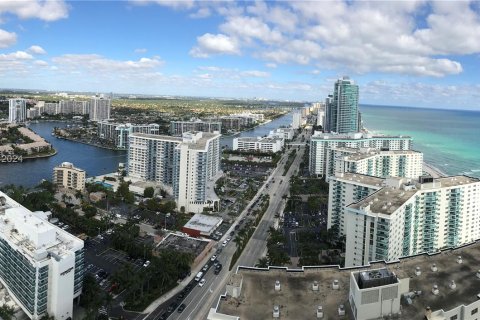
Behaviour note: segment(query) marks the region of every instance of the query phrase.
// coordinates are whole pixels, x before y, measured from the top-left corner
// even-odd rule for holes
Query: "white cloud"
[[[247,77],[263,78],[271,76],[270,75],[270,73],[262,71],[256,70],[248,70],[250,71],[245,71],[241,72],[241,75]]]
[[[27,53],[28,52],[32,54],[37,54],[42,55],[47,53],[43,48],[37,45],[34,45],[27,49]]]
[[[146,4],[157,4],[162,6],[169,7],[175,9],[189,9],[194,7],[195,1],[193,0],[132,0],[131,2],[135,4],[143,5]]]
[[[35,65],[40,67],[44,67],[49,65],[48,62],[47,62],[43,60],[36,60],[32,63]]]
[[[91,73],[101,76],[116,76],[124,74],[128,74],[130,76],[137,76],[139,73],[151,71],[163,65],[163,61],[158,57],[146,58],[142,58],[136,61],[128,60],[117,60],[109,59],[100,55],[94,54],[67,54],[52,58],[52,60],[60,70],[68,72],[73,71],[77,71]]]
[[[0,48],[5,48],[10,46],[16,43],[17,37],[16,33],[12,32],[8,32],[4,30],[0,29]]]
[[[138,48],[134,50],[134,53],[138,53],[136,54],[142,53],[146,53],[147,51],[147,49],[145,48]]]
[[[33,59],[33,56],[26,52],[22,51],[18,51],[7,54],[0,54],[0,61],[9,61],[24,60],[28,60]]]
[[[247,17],[235,16],[227,19],[227,22],[221,25],[220,28],[224,33],[237,37],[241,39],[247,43],[249,43],[253,40],[260,40],[267,44],[280,43],[282,40],[282,34],[277,30],[272,30],[268,25],[258,18],[252,17]]]
[[[53,21],[68,17],[68,7],[64,0],[49,0],[45,1],[39,0],[31,0],[25,1],[19,0],[21,1],[0,1],[0,15],[7,13],[15,14],[22,19],[37,18],[46,21]]]
[[[457,56],[480,53],[480,13],[469,1],[363,1],[345,1],[301,1],[267,2],[262,1],[229,4],[229,10],[215,10],[226,19],[219,26],[222,36],[235,42],[234,49],[228,50],[199,50],[200,45],[192,49],[192,55],[202,57],[218,54],[237,54],[241,51],[254,57],[265,60],[267,64],[292,64],[311,65],[316,68],[329,69],[339,68],[344,72],[362,73],[371,72],[395,73],[411,75],[440,77],[460,73],[464,70]]]
[[[223,34],[213,34],[207,33],[197,38],[197,46],[191,49],[190,54],[195,57],[204,58],[208,57],[213,54],[233,54],[237,55],[241,53],[238,44],[238,43],[235,39],[230,37]]]
[[[271,69],[276,68],[277,68],[277,64],[275,63],[266,63],[265,66],[269,68],[273,68]]]
[[[211,14],[211,12],[209,8],[208,7],[204,7],[199,9],[195,12],[190,14],[189,17],[192,18],[197,19],[206,18],[210,16]]]

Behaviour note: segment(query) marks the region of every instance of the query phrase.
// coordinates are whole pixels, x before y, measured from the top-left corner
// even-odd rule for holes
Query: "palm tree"
[[[264,258],[260,258],[256,264],[255,267],[260,268],[267,268],[269,264],[268,259],[267,257],[262,257]]]

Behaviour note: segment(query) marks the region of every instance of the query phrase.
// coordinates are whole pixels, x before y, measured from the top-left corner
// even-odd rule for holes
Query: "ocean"
[[[363,126],[373,133],[394,134],[408,135],[413,137],[413,149],[424,152],[424,160],[428,163],[449,175],[463,174],[474,177],[480,177],[480,111],[450,110],[418,108],[361,105]]]

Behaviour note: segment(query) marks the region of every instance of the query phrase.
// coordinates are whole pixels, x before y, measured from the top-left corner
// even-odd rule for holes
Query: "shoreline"
[[[448,175],[436,167],[424,161],[422,167],[423,171],[427,173],[434,178],[436,178],[447,177]]]
[[[117,151],[126,151],[126,149],[121,149],[109,147],[99,145],[82,141],[77,140],[70,138],[54,135],[55,138],[69,141],[83,144],[100,148],[108,150]]]
[[[23,159],[37,159],[46,158],[54,156],[58,153],[57,150],[52,147],[52,150],[54,150],[54,152],[50,154],[43,155],[31,156],[24,156]]]

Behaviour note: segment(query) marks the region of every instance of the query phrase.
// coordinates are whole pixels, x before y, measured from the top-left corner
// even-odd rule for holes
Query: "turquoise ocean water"
[[[369,131],[376,133],[409,135],[413,137],[414,149],[423,152],[425,161],[449,175],[464,174],[480,178],[480,111],[447,110],[416,108],[377,106],[370,106],[362,105],[361,108],[363,124]]]

